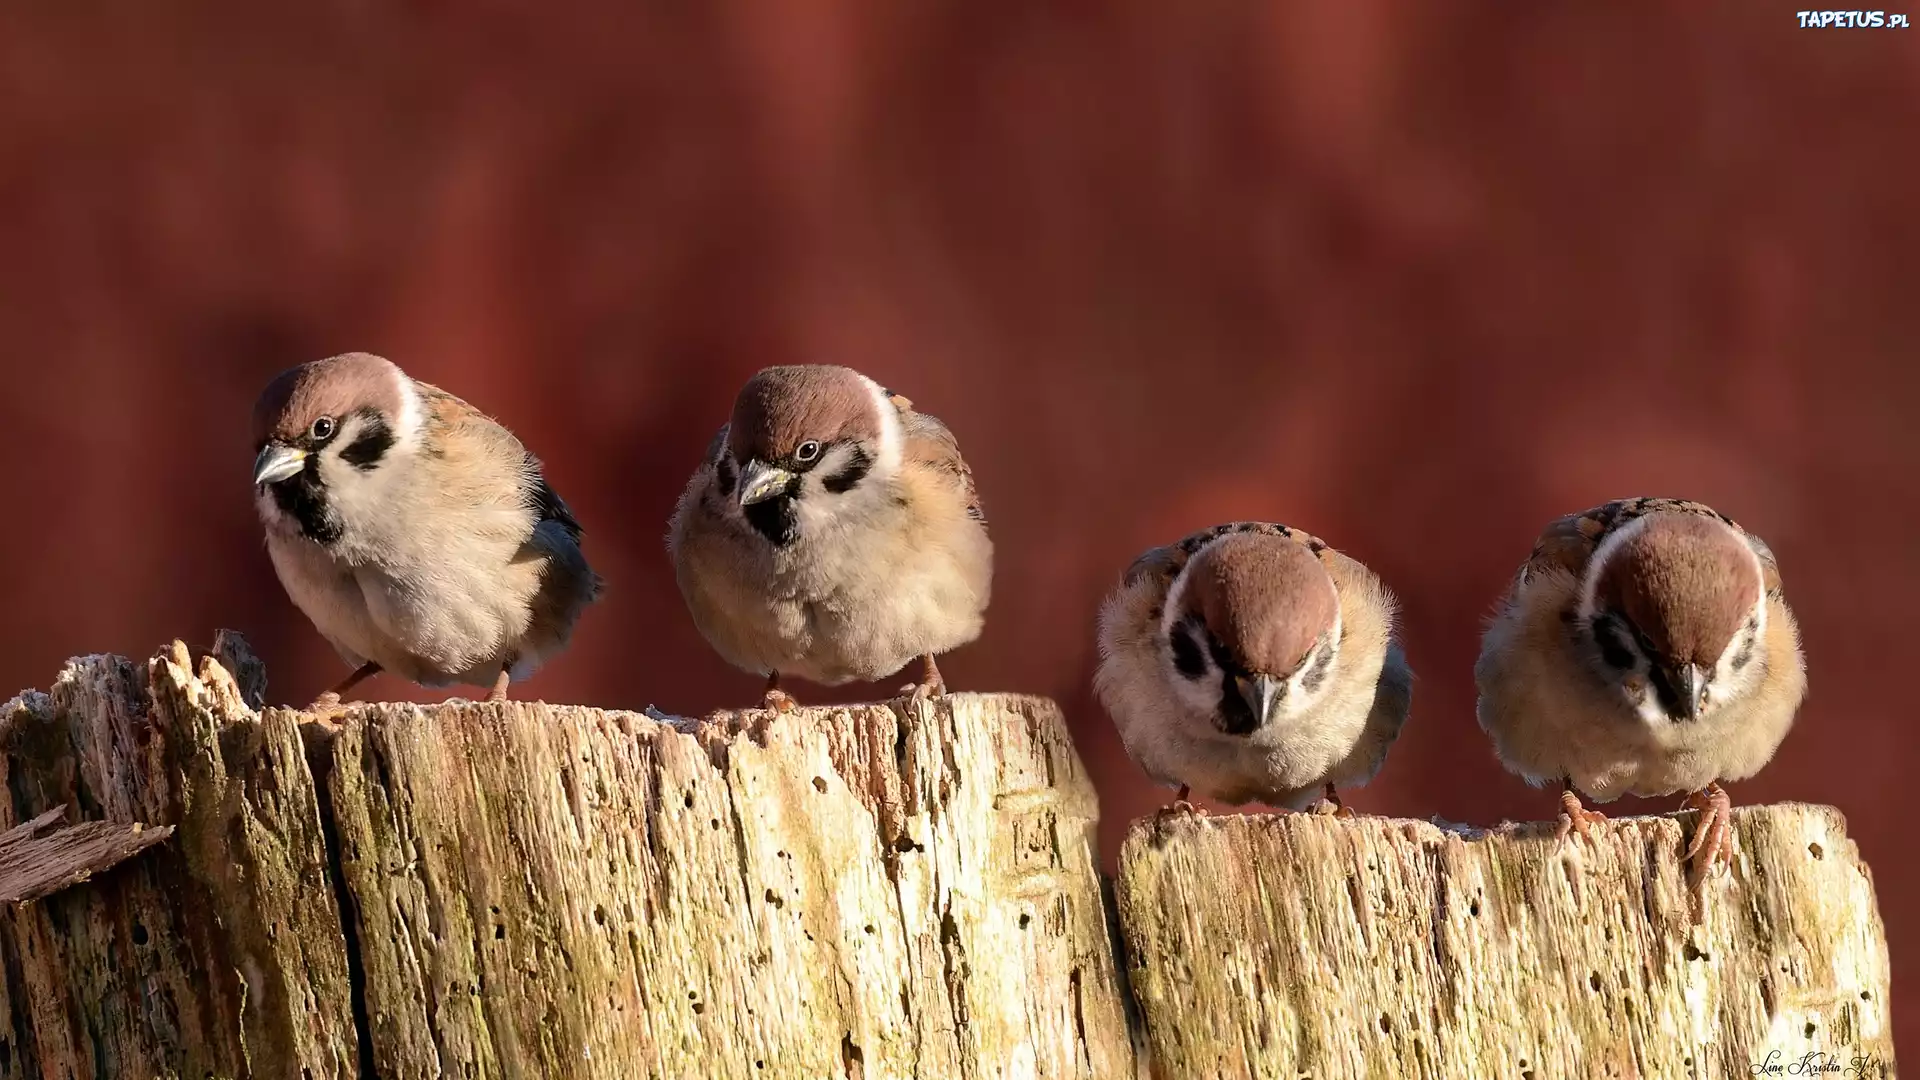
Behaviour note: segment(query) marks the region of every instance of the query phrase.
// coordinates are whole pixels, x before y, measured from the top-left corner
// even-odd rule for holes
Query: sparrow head
[[[1582,624],[1590,640],[1595,668],[1622,696],[1630,708],[1650,723],[1693,721],[1743,694],[1758,682],[1766,614],[1764,580],[1757,555],[1740,534],[1721,521],[1701,514],[1662,512],[1636,519],[1604,540],[1589,565],[1581,605]]]
[[[1233,533],[1213,541],[1194,555],[1170,588],[1164,620],[1168,659],[1183,697],[1210,711],[1222,732],[1248,735],[1270,724],[1300,717],[1323,696],[1340,643],[1339,593],[1326,569],[1307,548],[1285,537],[1256,533]]]
[[[351,353],[304,364],[281,373],[264,390],[253,412],[254,478],[260,511],[268,526],[299,532],[324,545],[339,539],[343,528],[337,505],[342,489],[377,471],[411,441],[420,424],[421,403],[411,380],[393,363],[371,354]]]
[[[767,367],[747,382],[736,399],[726,441],[715,463],[721,495],[732,499],[747,522],[776,546],[792,542],[811,520],[821,520],[871,497],[900,464],[902,436],[898,411],[880,385],[850,368],[822,365]]]

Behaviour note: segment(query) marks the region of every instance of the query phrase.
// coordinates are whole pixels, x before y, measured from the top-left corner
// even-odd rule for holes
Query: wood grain
[[[1182,817],[1136,823],[1123,847],[1117,891],[1132,980],[1164,1080],[1192,1077],[1744,1077],[1770,1056],[1784,1068],[1813,1052],[1865,1068],[1849,1075],[1893,1076],[1888,954],[1869,872],[1832,808],[1788,804],[1736,810],[1737,870],[1709,883],[1705,924],[1692,927],[1682,867],[1684,815],[1620,819],[1594,832],[1599,843],[1558,848],[1547,826],[1519,826],[1487,832],[1377,817],[1344,821],[1311,815]]]

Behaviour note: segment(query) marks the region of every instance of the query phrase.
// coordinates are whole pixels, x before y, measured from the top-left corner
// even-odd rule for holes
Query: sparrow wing
[[[935,417],[915,410],[909,398],[889,392],[889,398],[898,410],[904,435],[904,457],[921,465],[946,479],[961,494],[968,515],[984,525],[986,521],[971,470],[962,456],[956,439],[948,427]]]

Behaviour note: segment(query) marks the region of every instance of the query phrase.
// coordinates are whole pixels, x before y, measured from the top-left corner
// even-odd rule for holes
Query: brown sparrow
[[[1485,634],[1475,672],[1479,696],[1477,714],[1504,765],[1533,784],[1562,784],[1561,839],[1605,817],[1581,806],[1579,792],[1603,803],[1626,793],[1647,797],[1689,792],[1686,805],[1702,812],[1687,857],[1697,915],[1703,902],[1706,873],[1715,862],[1731,860],[1730,802],[1720,782],[1746,779],[1765,765],[1785,736],[1806,691],[1806,675],[1795,620],[1784,599],[1774,556],[1760,539],[1704,504],[1671,499],[1638,498],[1617,501],[1551,522],[1520,570]]]
[[[492,687],[487,700],[504,700],[510,679],[523,679],[567,644],[573,624],[601,587],[581,552],[581,527],[542,476],[540,463],[510,432],[460,399],[410,377],[384,358],[356,352],[305,364],[282,373],[267,386],[253,412],[256,500],[273,564],[290,597],[355,671],[313,703],[328,710],[359,682],[383,670],[429,687],[463,683]]]
[[[789,709],[793,701],[778,685],[789,674],[828,686],[885,678],[919,656],[925,665],[917,696],[945,691],[934,657],[977,638],[990,594],[992,547],[971,474],[952,435],[943,424],[849,367],[806,365],[767,368],[748,381],[685,491],[671,522],[668,545],[680,588],[699,631],[731,665],[765,675],[768,706]]]
[[[1128,754],[1156,781],[1180,788],[1174,807],[1184,809],[1191,789],[1234,805],[1256,799],[1279,808],[1301,809],[1324,791],[1329,808],[1348,817],[1335,786],[1364,784],[1376,774],[1409,713],[1412,676],[1394,633],[1395,598],[1370,570],[1307,534],[1278,524],[1239,522],[1210,528],[1138,557],[1104,606],[1099,619],[1096,694],[1115,722]]]

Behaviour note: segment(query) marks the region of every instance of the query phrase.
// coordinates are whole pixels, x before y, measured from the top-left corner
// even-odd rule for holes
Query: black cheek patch
[[[1315,660],[1301,680],[1301,688],[1308,692],[1317,691],[1327,677],[1333,657],[1333,652],[1331,646],[1323,646]]]
[[[1188,680],[1200,680],[1206,673],[1205,662],[1198,644],[1194,639],[1191,628],[1184,622],[1173,628],[1170,639],[1173,662],[1177,671]]]
[[[355,440],[339,452],[341,460],[361,471],[369,471],[375,468],[395,443],[396,439],[392,431],[384,421],[376,416],[367,419]]]
[[[729,453],[723,453],[714,461],[714,467],[718,492],[723,497],[732,497],[737,481],[736,468]]]
[[[854,447],[847,463],[839,472],[825,477],[822,482],[825,490],[831,493],[840,494],[849,491],[868,475],[873,463],[871,458],[862,448]]]
[[[1602,615],[1592,619],[1592,632],[1603,659],[1609,666],[1619,670],[1627,670],[1634,666],[1635,659],[1633,653],[1627,646],[1618,618],[1610,615]]]
[[[1739,649],[1730,661],[1731,670],[1735,672],[1741,671],[1751,662],[1757,639],[1757,625],[1750,622]]]
[[[793,542],[797,537],[797,513],[789,496],[780,495],[743,507],[743,514],[749,525],[776,547],[783,547]]]

